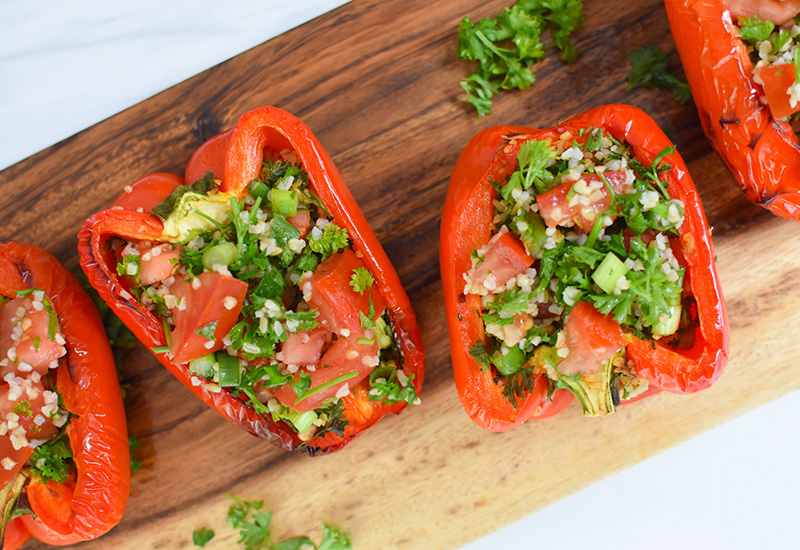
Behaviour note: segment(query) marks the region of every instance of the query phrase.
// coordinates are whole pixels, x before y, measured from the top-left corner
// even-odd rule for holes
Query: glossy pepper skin
[[[214,137],[198,149],[187,167],[187,180],[205,172],[197,167],[224,167],[224,175],[218,189],[243,197],[250,182],[259,175],[265,148],[272,151],[293,150],[309,176],[311,186],[337,224],[347,229],[355,251],[360,254],[373,276],[386,305],[403,358],[402,370],[408,375],[414,375],[414,385],[419,393],[424,379],[424,354],[420,332],[409,300],[394,269],[329,156],[307,126],[291,114],[274,107],[263,107],[243,115],[234,129]],[[180,177],[158,174],[143,178],[133,186],[133,192],[114,203],[124,209],[103,211],[88,219],[79,234],[81,264],[92,285],[121,319],[148,348],[166,346],[166,340],[162,322],[127,294],[116,270],[116,260],[107,250],[106,243],[113,235],[128,240],[161,240],[163,225],[158,217],[136,211],[136,203],[148,210],[157,204],[184,180]],[[282,422],[257,413],[243,400],[226,391],[214,393],[202,386],[192,386],[188,364],[174,364],[165,353],[156,353],[158,360],[187,387],[222,416],[253,434],[290,450],[301,447],[310,454],[337,450],[388,413],[399,413],[406,404],[380,405],[368,399],[368,380],[357,386],[343,400],[346,406],[345,415],[349,423],[342,438],[330,432],[305,444]],[[148,190],[140,195],[137,191],[141,181],[146,182]]]
[[[40,288],[50,297],[66,341],[67,357],[56,370],[56,382],[65,407],[73,416],[65,428],[69,439],[77,472],[74,478],[61,485],[32,479],[27,487],[27,498],[37,518],[27,515],[16,519],[8,526],[5,537],[5,550],[16,548],[32,535],[47,544],[62,545],[93,539],[105,533],[120,521],[126,507],[130,484],[130,466],[129,445],[124,408],[115,364],[102,322],[92,302],[78,282],[55,258],[38,248],[14,243],[2,243],[0,247],[0,294],[13,299],[17,290]]]
[[[762,88],[753,81],[753,67],[724,0],[664,0],[673,38],[681,59],[702,126],[712,145],[732,172],[748,199],[783,218],[800,220],[800,142],[788,123],[774,119],[768,106],[761,102]]]
[[[469,347],[477,341],[485,341],[480,299],[477,295],[464,295],[464,275],[471,267],[471,251],[485,245],[491,236],[495,191],[489,180],[504,182],[514,170],[520,144],[531,139],[556,139],[567,130],[576,136],[581,128],[600,127],[617,139],[627,143],[638,160],[649,166],[663,149],[671,144],[655,122],[641,110],[627,105],[608,105],[587,111],[553,128],[543,130],[516,126],[498,126],[484,130],[472,139],[461,154],[452,175],[443,213],[440,241],[440,259],[456,387],[466,412],[480,426],[497,432],[512,429],[528,419],[556,414],[568,404],[571,394],[553,396],[552,402],[547,400],[547,385],[544,376],[538,379],[532,392],[515,408],[504,398],[489,369],[485,372],[469,353]],[[673,349],[657,340],[654,346],[627,333],[627,358],[650,383],[649,393],[662,390],[678,393],[696,392],[710,386],[721,373],[727,360],[729,341],[727,316],[715,263],[708,225],[695,188],[682,159],[676,152],[664,158],[673,168],[665,175],[670,195],[684,202],[685,216],[678,245],[673,237],[673,249],[677,248],[687,268],[684,283],[684,294],[695,298],[698,318],[692,349]]]

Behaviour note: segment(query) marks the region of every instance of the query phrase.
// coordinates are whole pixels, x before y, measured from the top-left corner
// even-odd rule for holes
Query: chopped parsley
[[[372,286],[374,282],[374,278],[366,268],[360,267],[353,270],[353,272],[350,283],[349,283],[353,290],[361,295]]]
[[[200,528],[193,531],[192,536],[192,540],[194,545],[198,547],[203,547],[215,537],[215,532],[204,526]]]
[[[406,376],[391,365],[386,365],[374,369],[369,377],[370,387],[368,394],[370,401],[377,401],[383,404],[395,404],[399,402],[404,402],[408,404],[414,404],[418,397],[413,383],[414,375]]]
[[[739,35],[742,40],[755,46],[759,42],[769,39],[772,33],[775,28],[775,24],[771,21],[767,20],[762,20],[755,16],[750,18],[745,18],[739,19]]]
[[[646,46],[632,52],[627,56],[631,64],[631,69],[627,76],[628,83],[626,91],[630,91],[639,87],[647,87],[672,90],[673,98],[682,105],[688,102],[691,98],[691,92],[687,83],[674,75],[669,70],[667,64],[667,56],[662,50],[655,46]]]
[[[467,95],[469,101],[476,109],[480,118],[491,113],[492,97],[501,90],[527,89],[536,81],[531,66],[541,60],[548,49],[558,48],[562,53],[562,62],[571,63],[577,59],[577,50],[571,41],[571,34],[581,27],[584,17],[582,0],[519,0],[517,3],[492,17],[486,18],[474,24],[466,16],[459,25],[457,55],[462,61],[476,61],[478,65],[475,73],[460,82]],[[550,38],[549,42],[544,42],[547,30]]]
[[[349,243],[347,230],[336,225],[332,222],[325,225],[320,236],[315,238],[313,230],[308,243],[311,250],[322,255],[323,261],[335,253],[347,247]]]
[[[249,501],[244,500],[231,494],[224,495],[235,502],[228,508],[227,523],[235,529],[239,530],[240,537],[238,544],[244,546],[245,550],[299,550],[303,548],[311,548],[315,550],[351,550],[351,543],[347,534],[336,526],[323,524],[322,529],[322,539],[319,546],[315,545],[308,536],[297,536],[277,542],[271,539],[271,524],[273,513],[264,509],[264,500]]]
[[[72,458],[73,455],[66,432],[62,430],[58,436],[38,446],[34,451],[28,462],[31,472],[36,478],[45,482],[50,481],[60,484],[65,482],[69,476],[70,468],[74,466]]]
[[[29,401],[23,400],[16,403],[12,411],[19,416],[25,416],[32,417],[32,414],[30,408],[31,405]]]

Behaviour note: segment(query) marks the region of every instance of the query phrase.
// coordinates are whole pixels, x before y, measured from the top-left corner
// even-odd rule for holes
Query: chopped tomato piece
[[[800,13],[800,0],[727,0],[727,6],[731,14],[736,18],[748,18],[756,16],[760,19],[771,21],[777,25],[783,25]]]
[[[180,259],[180,256],[184,251],[183,247],[177,246],[173,247],[169,244],[161,244],[150,248],[143,250],[141,256],[141,267],[139,277],[141,284],[148,285],[163,281],[172,275],[177,267]]]
[[[171,288],[172,295],[182,300],[173,310],[175,327],[171,334],[170,354],[174,363],[184,363],[203,356],[222,348],[222,340],[235,324],[241,310],[248,287],[247,283],[230,276],[214,273],[204,272],[197,277],[199,283],[181,282],[175,283]],[[210,339],[198,332],[216,322],[213,333],[214,339]]]
[[[296,215],[288,218],[286,220],[300,232],[300,238],[304,238],[308,234],[311,224],[310,212],[306,210],[298,210]]]
[[[609,359],[625,345],[626,341],[620,325],[609,316],[598,312],[589,302],[581,302],[572,309],[567,318],[564,329],[569,355],[558,364],[559,373],[566,375],[578,374],[589,375],[599,371],[603,363]]]
[[[334,333],[322,327],[318,327],[311,331],[302,330],[292,334],[288,335],[287,339],[283,344],[281,349],[282,357],[282,362],[286,364],[303,365],[316,365],[321,357],[323,348],[331,339]]]
[[[542,194],[537,196],[537,203],[539,207],[539,212],[548,227],[554,227],[571,222],[587,233],[591,231],[598,215],[609,208],[611,201],[603,179],[597,175],[583,175],[578,181],[565,182]],[[626,185],[627,176],[625,171],[612,171],[603,174],[614,191],[622,194],[630,191],[630,186]]]
[[[33,370],[41,375],[47,372],[54,362],[66,353],[63,336],[58,327],[52,340],[48,337],[50,318],[50,313],[45,309],[41,300],[36,300],[39,290],[30,297],[18,297],[0,306],[0,378],[13,371],[25,376]],[[35,301],[43,305],[34,306]]]
[[[320,391],[299,402],[292,386],[288,384],[280,387],[276,392],[276,398],[282,403],[294,409],[302,412],[309,411],[324,405],[327,399],[334,398],[344,385],[353,387],[366,377],[378,363],[380,350],[371,330],[365,332],[353,333],[348,337],[339,337],[328,349],[320,360],[314,371],[307,371],[311,376],[311,390],[325,383],[352,372],[357,372],[356,376]]]
[[[800,102],[793,108],[790,103],[790,99],[789,88],[795,84],[795,71],[794,64],[768,65],[756,70],[761,81],[770,111],[775,118],[784,118],[800,110]]]
[[[502,287],[513,277],[532,265],[534,261],[528,254],[520,239],[510,232],[504,232],[495,238],[486,252],[482,262],[476,267],[472,277],[472,281],[482,286],[487,278],[493,276],[494,288]]]
[[[39,379],[17,377],[10,383],[3,383],[0,389],[0,419],[7,424],[8,432],[2,438],[9,438],[15,429],[9,426],[17,426],[23,428],[27,440],[49,440],[57,434],[58,430],[50,418],[51,408],[46,400],[44,387]],[[57,394],[48,391],[52,403],[57,403]],[[13,423],[9,424],[9,417],[12,413],[16,415]],[[12,384],[14,387],[12,396]],[[42,413],[44,408],[46,412]]]
[[[371,299],[375,312],[373,320],[381,315],[385,308],[385,301],[374,282],[363,294],[356,292],[350,284],[355,270],[366,267],[363,261],[349,248],[342,252],[335,254],[320,264],[313,275],[301,283],[304,298],[311,308],[316,309],[319,313],[317,318],[321,325],[331,331],[339,334],[341,329],[357,332],[362,330],[359,313],[368,314]]]

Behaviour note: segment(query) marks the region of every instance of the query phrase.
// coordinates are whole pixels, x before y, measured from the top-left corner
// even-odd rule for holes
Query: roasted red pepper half
[[[565,172],[556,177],[549,192],[537,192],[538,200],[502,221],[496,205],[509,185],[521,185],[518,158],[521,149],[537,142],[546,160],[551,143],[562,142],[561,156],[550,155],[550,163],[563,162],[575,152],[576,163],[583,162],[589,139],[625,144],[641,168],[659,166],[657,173],[671,198],[683,204],[683,220],[668,241],[685,269],[677,293],[692,304],[684,308],[682,340],[658,338],[639,339],[631,328],[600,312],[579,298],[568,313],[564,331],[566,338],[551,346],[552,353],[567,345],[571,350],[568,360],[619,348],[623,361],[650,385],[644,395],[663,390],[678,393],[694,392],[709,387],[721,373],[727,360],[729,335],[726,310],[721,293],[708,226],[699,198],[685,165],[657,124],[641,110],[627,105],[611,105],[592,109],[548,130],[504,125],[486,129],[473,138],[462,152],[452,175],[443,213],[440,243],[440,258],[456,388],[467,413],[480,426],[497,432],[510,429],[531,418],[551,416],[564,408],[570,399],[569,386],[548,384],[548,376],[533,370],[527,386],[518,383],[515,399],[510,399],[509,380],[499,373],[521,368],[523,359],[513,365],[512,353],[519,336],[532,327],[530,311],[523,313],[528,303],[516,302],[523,273],[535,278],[538,271],[551,269],[502,243],[503,229],[497,234],[498,226],[512,221],[527,232],[538,218],[545,250],[557,244],[544,242],[560,231],[575,231],[569,238],[587,239],[583,224],[607,207],[617,174],[609,169],[600,175],[582,176],[579,184],[598,193],[597,202],[586,201],[587,207],[559,229],[570,199],[581,205],[577,182],[556,184]],[[527,322],[502,359],[490,366],[488,323],[483,316],[487,300],[502,301],[497,295],[480,296],[469,291],[477,282],[489,278],[492,272],[501,274],[491,284],[507,290],[502,298],[515,316],[494,313],[495,330]],[[642,250],[655,245],[651,230],[642,231],[638,238],[628,228],[614,236],[621,247],[636,239]],[[555,220],[545,208],[563,185],[574,186],[559,203]],[[573,289],[574,295],[602,294],[592,281],[584,282],[583,290]],[[519,205],[527,199],[522,186],[511,193]],[[546,161],[527,172],[544,178]],[[503,287],[513,272],[520,274],[516,282]],[[546,302],[540,306],[538,317],[548,317]],[[550,354],[541,362],[556,368]],[[533,166],[535,153],[531,147],[526,153]],[[556,288],[554,283],[543,286],[545,294]],[[538,333],[544,338],[556,336],[545,331]],[[605,226],[617,227],[610,216]],[[596,253],[581,246],[584,255]],[[644,196],[660,194],[655,188]],[[542,221],[541,214],[547,222],[547,233]],[[539,357],[528,358],[528,366]]]
[[[0,481],[4,490],[11,484],[27,480],[23,490],[30,508],[35,515],[22,515],[9,524],[4,537],[6,550],[16,548],[32,535],[47,544],[62,545],[93,539],[105,533],[120,521],[127,503],[130,483],[129,444],[121,392],[114,361],[102,322],[92,302],[78,282],[55,258],[37,247],[4,242],[0,247],[0,294],[16,309],[21,296],[31,296],[32,309],[22,317],[23,306],[10,313],[17,318],[15,359],[2,367],[5,374],[3,381],[3,433],[1,444],[6,456],[0,469]],[[62,429],[68,439],[73,461],[64,482],[46,481],[30,472],[31,465],[19,459],[22,453],[26,461],[34,451],[28,447],[17,449],[19,441],[8,443],[13,423],[23,425],[26,416],[32,416],[28,438],[43,432],[48,425],[43,417],[35,414],[43,394],[39,375],[14,382],[14,377],[30,373],[27,357],[33,356],[27,331],[36,330],[33,317],[44,312],[51,314],[50,330],[59,330],[56,338],[66,349],[66,354],[50,365],[47,385],[53,380],[71,419]],[[17,400],[14,419],[5,408],[16,383],[25,401]],[[47,335],[38,334],[32,338],[36,353],[51,345]],[[30,392],[31,381],[39,390]]]
[[[424,379],[424,352],[415,316],[399,278],[328,154],[307,126],[291,114],[274,107],[263,107],[243,115],[235,128],[208,140],[190,159],[184,178],[167,174],[150,175],[128,187],[112,208],[88,218],[79,235],[80,262],[92,285],[127,326],[179,380],[225,418],[251,432],[289,450],[301,448],[311,454],[337,450],[388,413],[399,413],[409,402],[376,401],[361,359],[374,361],[377,347],[367,326],[385,310],[400,359],[396,370],[404,385],[410,380],[418,393]],[[346,229],[353,247],[334,254],[308,271],[293,290],[294,295],[276,299],[271,307],[281,309],[275,302],[296,300],[301,288],[305,302],[319,311],[317,329],[291,334],[269,355],[262,358],[265,364],[284,354],[294,362],[275,375],[294,377],[283,389],[270,388],[260,404],[238,389],[203,383],[190,369],[190,362],[203,352],[232,353],[230,334],[236,332],[237,313],[250,306],[255,284],[233,278],[225,267],[212,264],[198,277],[175,283],[170,292],[180,300],[189,300],[191,315],[175,307],[171,352],[167,352],[168,338],[163,321],[131,295],[130,278],[118,273],[119,250],[112,250],[114,241],[159,243],[165,241],[165,220],[149,212],[182,183],[190,185],[209,172],[216,175],[210,196],[252,201],[256,179],[273,177],[262,172],[269,159],[289,159],[307,174],[309,194],[316,197],[313,208],[323,209],[334,225]],[[262,239],[262,249],[272,259],[261,266],[288,265],[279,257],[287,246],[296,252],[323,232],[297,204],[296,188],[278,172],[273,179],[286,183],[285,188],[266,191],[264,180],[251,213],[217,218],[223,222],[249,215],[271,199],[273,209],[264,221],[274,227],[278,219],[296,238],[276,248],[274,240]],[[297,415],[330,402],[332,383],[341,384],[344,378],[351,387],[336,392],[344,407],[344,430],[303,437],[284,420],[261,408],[269,396],[269,403],[290,404]],[[162,262],[162,278],[180,256],[170,245],[163,249],[172,263]],[[242,252],[241,240],[237,248],[227,241],[228,263]],[[313,387],[301,396],[302,376],[311,376]],[[244,343],[237,357],[261,348]],[[367,278],[356,282],[356,271]],[[253,321],[242,313],[237,320]],[[222,382],[221,365],[215,376]],[[269,329],[264,318],[260,330]],[[196,330],[206,325],[212,332]],[[199,288],[216,293],[207,296]],[[363,274],[364,267],[375,280]]]
[[[778,216],[789,219],[800,219],[800,142],[789,123],[776,117],[786,113],[780,111],[774,116],[764,98],[769,96],[754,79],[754,67],[725,0],[664,0],[672,34],[696,105],[702,126],[712,145],[729,168],[749,200],[766,208]],[[790,63],[782,75],[794,82],[795,67]]]

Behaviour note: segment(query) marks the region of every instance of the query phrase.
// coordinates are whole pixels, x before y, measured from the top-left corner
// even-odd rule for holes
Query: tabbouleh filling
[[[246,294],[242,303],[233,296],[225,296],[222,304],[228,309],[242,308],[232,328],[224,336],[216,332],[216,321],[197,330],[208,339],[207,348],[215,351],[189,361],[193,384],[215,391],[230,391],[259,412],[286,423],[304,442],[331,432],[342,436],[348,421],[344,413],[346,396],[365,388],[368,399],[385,404],[418,402],[412,376],[403,372],[403,358],[374,278],[358,255],[352,250],[347,229],[336,224],[309,184],[309,177],[292,151],[283,151],[273,160],[265,160],[259,177],[251,182],[244,200],[217,191],[212,173],[190,187],[180,190],[153,211],[165,220],[165,235],[174,235],[167,243],[141,242],[117,243],[118,271],[130,285],[128,290],[144,305],[163,320],[167,335],[176,331],[176,317],[186,305],[185,292],[175,290],[187,282],[200,293],[202,278],[214,273],[246,283]],[[349,312],[351,323],[329,321],[309,303],[324,285],[312,286],[340,262],[352,267],[344,274],[346,291],[339,303],[362,305]],[[162,270],[146,267],[156,254],[170,257]],[[320,401],[312,410],[302,404]],[[327,363],[338,356],[337,365]]]
[[[625,360],[624,348],[610,351],[600,364],[582,372],[560,373],[559,366],[571,354],[564,325],[574,307],[586,301],[601,313],[611,315],[626,332],[642,339],[676,339],[682,337],[688,320],[681,296],[685,270],[674,253],[684,219],[683,202],[670,197],[662,174],[671,168],[662,159],[674,149],[666,148],[649,167],[634,159],[630,148],[598,128],[585,128],[577,137],[565,132],[556,142],[531,140],[520,145],[515,170],[504,182],[492,182],[496,189],[492,238],[484,247],[473,251],[472,268],[464,274],[465,294],[480,295],[486,340],[477,342],[469,351],[484,369],[492,369],[496,383],[504,386],[504,395],[516,408],[541,374],[548,376],[551,391],[566,387],[577,396],[588,416],[612,413],[621,399],[631,398],[647,390],[648,382],[636,374],[635,366]],[[512,252],[521,242],[525,252]]]

